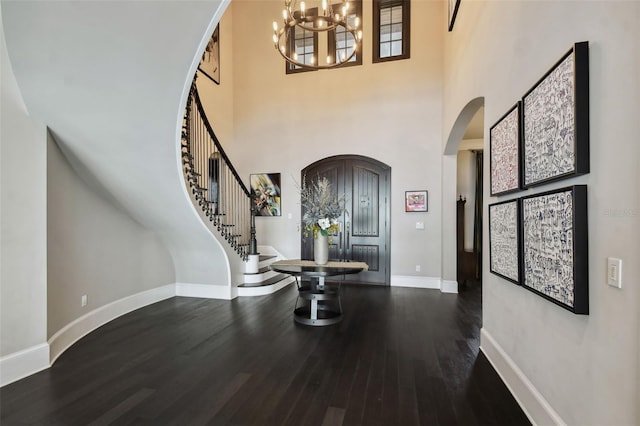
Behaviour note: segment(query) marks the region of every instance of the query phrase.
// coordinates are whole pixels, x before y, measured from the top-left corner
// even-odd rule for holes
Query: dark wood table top
[[[277,272],[286,273],[303,276],[323,277],[350,274],[355,274],[368,269],[368,264],[361,262],[329,262],[324,265],[319,265],[312,261],[306,260],[283,260],[272,263],[269,268]]]

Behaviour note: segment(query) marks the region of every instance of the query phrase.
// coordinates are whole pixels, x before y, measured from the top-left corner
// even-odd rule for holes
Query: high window
[[[373,0],[373,33],[374,37],[373,44],[373,62],[381,62],[393,60],[406,59],[410,57],[410,0]]]
[[[328,47],[327,51],[332,61],[334,60],[339,63],[345,61],[352,53],[356,45],[356,41],[353,35],[344,27],[340,26],[333,32],[329,33],[328,42]],[[356,17],[362,17],[362,0],[350,1],[350,8],[347,14],[347,23],[352,27],[356,27]],[[352,58],[343,66],[362,65],[362,45]],[[337,3],[333,5],[333,14],[342,14],[342,3]],[[362,21],[360,20],[359,30],[362,30]]]
[[[293,56],[298,62],[309,65],[316,64],[318,59],[317,55],[318,51],[318,34],[299,27],[295,27],[294,32],[294,37],[290,38],[288,47],[290,52],[293,52]],[[286,72],[287,74],[299,72],[312,71],[311,69],[303,67],[286,62]],[[317,15],[317,8],[307,10],[307,15]]]

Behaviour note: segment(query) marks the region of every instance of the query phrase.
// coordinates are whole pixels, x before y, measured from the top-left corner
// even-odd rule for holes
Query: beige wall
[[[577,316],[490,273],[488,255],[484,258],[483,331],[493,338],[564,422],[578,425],[638,425],[638,351],[640,290],[636,284],[640,279],[640,242],[640,208],[638,162],[640,157],[639,132],[640,2],[582,1],[541,2],[533,1],[462,1],[454,31],[445,37],[445,93],[444,126],[448,133],[461,109],[473,98],[485,96],[485,149],[488,153],[488,126],[500,117],[577,41],[590,41],[590,93],[591,174],[562,181],[514,195],[489,198],[489,186],[484,186],[487,203],[579,183],[588,185],[589,232],[590,315]],[[619,290],[606,285],[605,265],[608,255],[623,259],[623,288]],[[488,183],[488,155],[485,159],[485,179]],[[488,237],[483,250],[488,254]]]
[[[444,5],[440,2],[414,2],[411,13],[422,18],[412,21],[411,59],[379,64],[371,64],[371,1],[364,1],[364,62],[362,66],[325,71],[285,75],[283,60],[274,49],[271,38],[271,21],[281,16],[282,1],[238,1],[232,3],[233,17],[232,47],[234,136],[220,140],[246,183],[251,173],[280,172],[282,176],[282,218],[257,218],[259,244],[273,246],[288,257],[299,257],[299,232],[300,210],[297,186],[302,168],[319,159],[339,154],[357,154],[371,157],[392,166],[391,229],[391,275],[419,275],[441,278],[441,241],[440,142],[442,138],[442,40],[444,25],[440,19]],[[428,189],[429,193],[429,213],[404,213],[404,190]],[[425,230],[415,230],[417,220],[425,223]],[[227,99],[224,90],[220,85],[221,99]],[[223,73],[228,66],[224,61],[220,66]],[[421,273],[415,273],[415,265],[421,265]]]

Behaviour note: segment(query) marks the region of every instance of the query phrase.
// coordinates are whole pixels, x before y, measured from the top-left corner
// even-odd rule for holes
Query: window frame
[[[286,74],[293,74],[298,73],[305,72],[318,71],[315,69],[305,67],[295,68],[297,66],[285,60],[285,68]],[[291,57],[293,56],[293,52],[295,49],[295,28],[293,28],[293,37],[287,39],[287,54]],[[318,35],[316,32],[312,32],[313,38],[313,53],[314,63],[317,64],[318,59]],[[305,15],[308,16],[318,16],[318,7],[313,8],[307,9]],[[293,13],[297,16],[301,13],[297,11]]]
[[[410,23],[411,19],[410,6],[410,0],[373,0],[373,26],[372,30],[373,36],[373,51],[372,62],[376,63],[407,59],[410,59]],[[393,56],[384,57],[380,57],[380,17],[382,9],[390,8],[398,5],[402,5],[402,54]]]
[[[327,53],[333,57],[335,62],[337,60],[336,31],[334,30],[328,34],[327,41]],[[355,61],[342,63],[337,67],[346,67],[362,65],[363,61],[363,42],[361,39],[360,43],[360,47],[356,53],[355,57]],[[364,22],[362,12],[362,0],[353,0],[350,2],[356,16],[360,17],[360,29],[364,34],[363,25]],[[337,3],[332,5],[332,14],[341,13],[342,9],[342,3]]]

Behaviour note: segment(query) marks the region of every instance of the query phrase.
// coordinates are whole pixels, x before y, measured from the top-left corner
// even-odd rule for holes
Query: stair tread
[[[271,285],[283,280],[284,279],[285,279],[290,276],[289,275],[283,274],[278,274],[266,280],[260,282],[254,283],[244,283],[237,286],[240,287],[259,287]]]
[[[278,257],[276,256],[278,255],[264,255],[260,254],[259,256],[259,260],[260,262],[266,260],[267,260]]]

